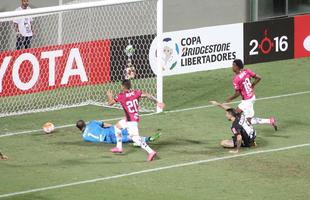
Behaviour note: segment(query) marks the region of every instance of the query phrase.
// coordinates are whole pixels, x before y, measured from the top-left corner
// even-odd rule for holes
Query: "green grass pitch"
[[[270,126],[256,126],[258,148],[242,149],[241,157],[234,157],[218,145],[220,140],[232,137],[229,128],[230,124],[225,118],[223,110],[213,107],[196,108],[207,105],[209,100],[225,100],[233,91],[231,84],[233,74],[230,68],[164,78],[164,96],[167,112],[155,115],[143,116],[141,122],[141,135],[151,135],[160,129],[162,137],[150,146],[159,152],[155,162],[146,162],[146,152],[128,145],[124,146],[125,152],[120,155],[112,155],[109,151],[112,145],[92,144],[82,142],[80,134],[76,128],[72,126],[57,129],[54,134],[46,135],[40,131],[31,133],[0,138],[0,149],[9,156],[9,160],[0,162],[0,199],[15,200],[80,200],[89,199],[93,200],[164,199],[175,200],[200,199],[230,199],[259,200],[263,199],[282,200],[306,200],[310,199],[310,146],[288,149],[281,151],[265,152],[263,151],[310,143],[310,93],[299,94],[257,101],[255,105],[256,116],[261,117],[276,116],[279,122],[279,131],[275,132]],[[264,78],[256,87],[256,98],[268,97],[310,91],[310,58],[280,61],[247,66]],[[49,121],[58,126],[74,124],[78,119],[109,119],[123,116],[121,111],[92,106],[86,106],[77,108],[51,112],[31,114],[0,119],[0,134],[40,129],[44,122]],[[46,189],[8,197],[3,195],[59,185],[59,188]],[[63,184],[68,184],[106,177],[108,179],[65,187]],[[182,166],[183,163],[195,162],[191,165]],[[143,171],[154,168],[156,171]],[[139,172],[135,175],[129,175],[133,172]],[[195,161],[206,161],[199,164]]]

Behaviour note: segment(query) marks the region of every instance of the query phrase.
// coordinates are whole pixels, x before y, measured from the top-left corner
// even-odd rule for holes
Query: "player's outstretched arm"
[[[162,109],[166,106],[165,105],[163,102],[158,102],[158,100],[152,95],[148,93],[142,93],[141,97],[147,98],[152,101],[156,103],[159,108]]]
[[[215,106],[217,106],[225,110],[232,108],[226,104],[217,102],[218,101],[210,101],[208,102]]]
[[[111,106],[115,104],[116,102],[113,97],[113,93],[112,90],[108,90],[106,94],[107,94],[108,101],[108,105]]]
[[[235,99],[241,95],[240,92],[241,91],[236,90],[235,91],[234,95],[230,96],[226,101],[228,103]]]

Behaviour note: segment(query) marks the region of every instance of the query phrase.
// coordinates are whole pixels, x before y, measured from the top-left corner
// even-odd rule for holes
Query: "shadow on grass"
[[[8,198],[5,199],[8,200],[36,200],[34,199],[43,200],[51,200],[55,198],[53,197],[49,197],[45,196],[32,193],[31,194],[27,194],[15,196]]]
[[[265,137],[284,138],[288,139],[291,138],[291,134],[290,136],[289,133],[293,133],[294,129],[296,129],[298,130],[301,126],[308,127],[310,128],[310,124],[299,120],[283,120],[285,121],[280,121],[282,122],[278,124],[278,131],[274,131],[274,129],[270,127],[266,126],[263,128],[258,128],[260,129],[258,133]]]
[[[214,140],[206,142],[206,140],[202,141],[193,140],[185,139],[176,139],[176,141],[163,141],[159,143],[153,145],[156,150],[167,148],[172,145],[174,146],[176,145],[180,145],[185,148],[171,148],[169,151],[181,154],[192,155],[207,155],[216,156],[226,154],[229,150],[229,148],[223,148],[223,147],[219,145],[220,141]],[[264,139],[261,137],[257,137],[256,141],[257,143],[257,147],[253,147],[249,148],[245,147],[241,149],[250,150],[254,150],[260,148],[268,147],[268,141]],[[194,145],[199,145],[199,149],[197,149],[197,146],[192,146]]]
[[[154,142],[149,144],[152,148],[153,147],[158,150],[159,149],[170,148],[176,146],[186,146],[199,145],[208,144],[205,141],[189,139],[181,138],[171,139],[171,138],[168,140],[162,140]]]
[[[106,144],[102,143],[95,143],[80,141],[58,141],[54,143],[57,145],[66,146],[68,145],[73,146],[101,146]]]
[[[252,148],[254,149],[261,148],[269,146],[268,145],[268,141],[259,136],[257,136],[256,139],[257,147]]]

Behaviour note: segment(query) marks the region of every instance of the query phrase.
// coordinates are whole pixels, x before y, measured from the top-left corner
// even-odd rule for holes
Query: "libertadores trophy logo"
[[[161,52],[160,65],[163,71],[163,73],[167,73],[176,69],[180,55],[180,49],[178,44],[170,37],[165,37],[163,40]],[[158,54],[157,43],[157,39],[154,39],[151,46],[150,50],[149,57],[150,64],[152,69],[155,74],[157,73],[157,60]]]

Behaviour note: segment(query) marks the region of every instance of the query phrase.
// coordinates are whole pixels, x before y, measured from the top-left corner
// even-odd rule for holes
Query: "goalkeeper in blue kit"
[[[112,144],[116,144],[117,140],[114,125],[106,123],[102,121],[99,121],[93,120],[88,123],[82,120],[78,120],[80,121],[77,121],[76,126],[82,133],[83,140],[87,142],[100,143]],[[127,129],[123,129],[121,130],[122,136],[122,142],[125,143],[133,143],[133,142],[128,133]],[[143,138],[145,142],[150,142],[154,141],[160,137],[160,133],[158,133],[153,136],[149,137],[141,137]]]

